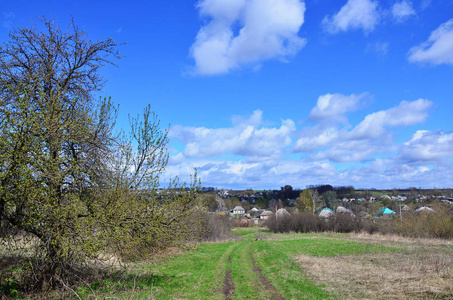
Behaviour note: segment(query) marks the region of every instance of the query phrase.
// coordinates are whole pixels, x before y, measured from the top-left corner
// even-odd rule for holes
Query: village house
[[[326,219],[335,214],[334,211],[329,208],[325,208],[319,213],[319,217],[324,218]]]
[[[260,219],[263,220],[265,220],[271,217],[274,214],[270,211],[265,211],[260,215]]]
[[[243,216],[245,213],[245,209],[241,206],[236,206],[233,210],[233,215],[236,216]]]
[[[280,218],[287,216],[290,216],[290,214],[286,209],[282,208],[281,208],[279,209],[278,209],[276,213],[276,217],[277,219]]]

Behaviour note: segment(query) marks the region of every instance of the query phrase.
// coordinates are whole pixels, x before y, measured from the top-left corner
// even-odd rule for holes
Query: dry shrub
[[[340,213],[330,217],[329,219],[324,219],[308,213],[303,213],[277,218],[274,217],[267,220],[265,224],[271,232],[279,233],[296,232],[304,233],[313,232],[330,232],[349,233],[353,232],[357,233],[362,231],[371,234],[379,232],[383,234],[392,234],[411,237],[436,238],[453,239],[453,214],[442,206],[434,207],[435,212],[425,213],[417,213],[413,212],[403,214],[402,220],[397,217],[391,217],[376,219],[360,218],[347,213]]]
[[[321,219],[320,220],[317,216],[307,213],[303,213],[296,215],[292,216],[293,220],[292,221],[292,231],[297,232],[305,233],[312,232],[317,232],[322,231],[323,227],[327,225],[325,221]]]
[[[300,214],[292,215],[279,218],[271,218],[267,220],[266,224],[270,231],[279,233],[292,232],[304,233],[313,232],[324,232],[331,231],[344,233],[353,232],[358,232],[362,231],[363,223],[360,218],[356,218],[349,214],[339,214],[328,219],[320,218],[318,216],[307,213],[302,213]]]
[[[254,227],[253,220],[247,219],[236,219],[234,223],[234,227]]]
[[[235,239],[235,235],[232,234],[231,230],[234,225],[234,221],[229,218],[229,216],[209,215],[207,218],[207,230],[205,235],[203,238],[204,241],[217,241],[230,240]]]
[[[374,220],[368,219],[362,219],[362,231],[363,231],[369,234],[373,234],[379,232],[379,227]]]
[[[292,217],[288,216],[284,216],[280,218],[278,218],[272,217],[266,220],[264,224],[266,225],[271,232],[278,233],[290,232]]]
[[[402,220],[397,218],[389,220],[384,220],[380,221],[379,228],[382,233],[396,234],[411,237],[439,238],[448,239],[453,239],[453,215],[439,205],[434,212],[424,213],[420,213],[412,212],[403,214]]]
[[[360,227],[360,223],[359,219],[355,217],[348,213],[338,213],[338,214],[329,218],[329,222],[331,226],[332,231],[342,233],[349,233],[355,231],[359,231],[363,228]]]
[[[265,224],[271,232],[280,233],[294,232],[301,233],[331,231],[331,226],[328,221],[325,220],[309,213],[301,213],[299,214],[283,216],[278,218],[273,217],[267,220]]]

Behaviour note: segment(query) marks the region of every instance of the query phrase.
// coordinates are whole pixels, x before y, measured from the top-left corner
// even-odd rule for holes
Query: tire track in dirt
[[[229,256],[228,259],[228,263],[229,267],[226,272],[224,279],[224,281],[223,294],[225,295],[225,299],[228,300],[229,300],[233,299],[234,291],[235,288],[233,282],[232,283],[231,268],[230,266],[231,262],[231,256]]]
[[[284,300],[284,298],[283,297],[271,283],[262,273],[262,269],[258,267],[256,261],[253,256],[250,257],[252,262],[254,272],[258,273],[260,281],[267,291],[272,295],[271,299],[278,300]]]

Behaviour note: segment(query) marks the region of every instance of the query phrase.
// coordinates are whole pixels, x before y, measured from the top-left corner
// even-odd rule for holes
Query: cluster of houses
[[[260,209],[255,207],[246,212],[246,210],[241,206],[236,206],[235,208],[229,211],[222,211],[218,213],[221,215],[228,215],[232,217],[243,218],[254,221],[255,224],[258,224],[260,220],[265,220],[273,216],[274,212],[268,210]],[[349,214],[355,216],[352,211],[342,206],[338,206],[335,211],[329,208],[324,208],[318,213],[319,217],[327,219],[336,214]],[[396,215],[396,212],[386,207],[384,207],[374,214],[373,213],[374,217],[384,217],[389,216]],[[434,212],[434,210],[427,206],[423,206],[416,209],[415,208],[415,212],[420,213],[427,213]],[[285,208],[275,209],[275,214],[277,218],[281,216],[289,215],[290,214]],[[373,217],[368,213],[362,212],[357,216],[365,218],[369,218]],[[401,211],[409,211],[412,209],[408,206],[405,205],[401,207]]]
[[[376,217],[389,216],[396,215],[396,212],[386,207],[384,207],[372,215]],[[324,208],[319,212],[319,216],[324,218],[328,218],[335,214],[333,210],[329,208]],[[427,206],[423,206],[413,210],[417,213],[428,213],[435,212],[433,208]],[[346,213],[354,215],[352,211],[341,206],[336,208],[336,213],[342,213]],[[369,213],[365,212],[360,212],[358,217],[370,218],[372,217]],[[408,205],[404,205],[399,209],[403,212],[407,212],[412,210]]]
[[[251,209],[246,213],[245,209],[241,206],[236,206],[235,208],[228,212],[221,212],[219,213],[224,215],[228,214],[234,217],[247,217],[248,219],[265,220],[269,218],[269,217],[273,215],[273,212],[269,210],[259,209],[255,207]]]
[[[325,208],[318,212],[319,216],[326,219],[334,215],[339,213],[355,215],[349,208],[351,203],[370,202],[381,201],[386,199],[391,201],[400,203],[398,213],[402,213],[412,210],[409,206],[403,204],[416,199],[419,204],[425,202],[429,197],[421,195],[413,196],[406,194],[401,194],[396,196],[383,195],[379,197],[355,198],[347,198],[337,199],[338,206],[335,211],[329,208]],[[281,215],[290,214],[287,210],[283,208],[278,209],[279,205],[275,199],[268,200],[269,209],[262,209],[255,207],[247,211],[240,204],[231,210],[227,210],[224,204],[221,206],[223,210],[217,213],[221,215],[226,215],[242,219],[246,219],[252,221],[256,224],[261,220],[266,220],[274,215],[278,216]],[[255,204],[255,200],[260,197],[267,196],[275,196],[272,191],[268,191],[265,196],[262,192],[247,193],[235,193],[234,196],[227,191],[221,191],[217,192],[217,198],[222,199],[229,199],[233,197],[237,197],[239,201],[247,206],[251,204]],[[388,216],[396,215],[397,212],[385,207],[371,214],[364,211],[357,213],[358,217],[366,218]],[[428,213],[434,211],[431,207],[423,206],[413,210],[418,213]],[[453,198],[449,198],[441,196],[439,200],[445,203],[453,204]],[[292,206],[295,199],[287,199],[285,203],[288,206]]]
[[[260,209],[255,207],[247,211],[241,206],[236,206],[235,208],[229,211],[223,211],[219,212],[219,215],[228,215],[232,217],[249,221],[256,225],[261,221],[266,220],[271,217],[274,216],[274,212],[268,210]],[[291,214],[284,208],[281,208],[276,210],[275,214],[278,217]]]

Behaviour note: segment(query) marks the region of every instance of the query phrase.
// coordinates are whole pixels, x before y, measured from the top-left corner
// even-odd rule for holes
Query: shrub
[[[373,234],[374,233],[379,232],[379,227],[374,220],[367,219],[363,219],[362,222],[362,230],[367,233],[369,234]]]
[[[203,238],[201,238],[205,241],[210,241],[229,240],[235,237],[232,233],[231,230],[234,221],[227,216],[211,215],[207,215],[206,217],[207,227],[206,225],[207,230]]]
[[[319,229],[321,229],[324,221],[313,215],[309,213],[300,213],[300,214],[284,216],[279,218],[271,218],[267,220],[265,224],[271,232],[279,233],[294,232],[308,233],[309,232],[316,232],[323,231]]]
[[[353,231],[361,231],[362,228],[361,228],[359,223],[355,217],[348,213],[339,213],[336,215],[331,217],[329,220],[332,224],[333,230],[334,232],[345,233],[349,233]]]
[[[287,216],[280,218],[271,218],[267,220],[265,224],[271,232],[279,233],[296,232],[304,233],[313,232],[323,232],[330,231],[342,233],[359,232],[366,232],[370,234],[378,232],[385,234],[393,234],[411,237],[436,238],[453,239],[453,212],[451,212],[449,207],[439,205],[434,208],[434,212],[428,213],[418,213],[412,212],[403,214],[403,219],[395,217],[391,218],[370,219],[357,217],[347,213],[334,215],[327,219],[323,219],[308,213],[303,213]]]
[[[440,206],[436,207],[434,212],[426,213],[419,213],[413,212],[404,214],[402,219],[397,219],[389,220],[388,224],[381,224],[381,226],[385,228],[384,232],[389,233],[412,237],[435,238],[440,238],[449,239],[453,238],[453,215],[447,210]]]

